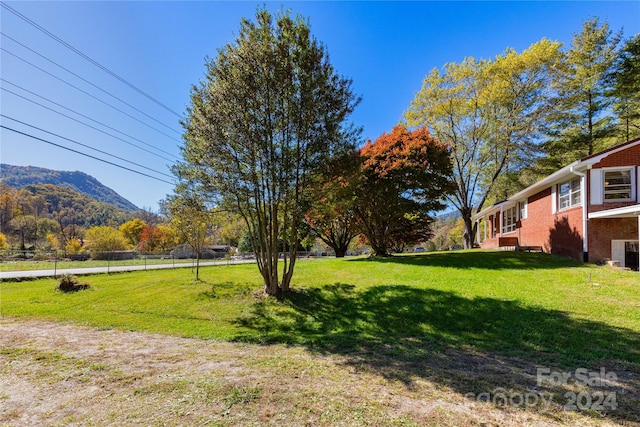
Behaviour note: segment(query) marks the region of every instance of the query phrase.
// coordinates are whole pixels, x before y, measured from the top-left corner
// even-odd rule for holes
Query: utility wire
[[[156,128],[111,104],[78,87],[72,84],[40,67],[9,51],[2,47],[0,47],[0,50],[35,68],[48,75],[60,81],[94,99],[129,117],[138,122],[177,142],[181,142],[169,134]]]
[[[0,30],[0,34],[10,40],[58,67],[95,88],[117,100],[150,119],[178,134],[180,134],[180,132],[169,126],[165,123],[157,119],[132,105],[115,95],[68,69],[47,57],[32,49],[15,39]]]
[[[0,123],[0,128],[2,128],[16,133],[57,147],[88,157],[119,168],[156,180],[168,184],[173,185],[174,183],[147,174],[103,159],[78,151],[32,135],[20,131],[1,124]]]
[[[92,150],[96,151],[100,153],[131,164],[164,176],[171,178],[173,178],[173,176],[162,172],[137,163],[118,156],[101,150],[80,142],[71,139],[35,126],[27,123],[6,115],[0,113],[0,116],[13,121],[48,134],[55,136],[62,139]]]
[[[182,116],[164,104],[126,80],[117,74],[82,52],[49,31],[14,9],[4,2],[0,2],[0,5],[21,19],[69,49],[83,58],[137,92],[168,111],[180,118],[182,118]]]
[[[144,148],[137,145],[117,136],[103,130],[99,128],[86,123],[73,117],[56,110],[38,102],[25,97],[10,90],[3,87],[1,89],[20,98],[39,106],[64,117],[88,127],[134,147],[153,155],[168,161],[173,161],[168,158]]]
[[[176,159],[179,157],[160,149],[139,139],[118,130],[101,122],[46,98],[20,86],[8,81],[5,79],[0,77],[0,81],[2,81],[18,88],[28,93],[62,108],[87,119],[91,121],[99,124],[118,133],[126,136],[156,150],[171,156]],[[12,91],[4,87],[0,88],[5,91],[56,113],[106,134],[144,151],[169,161],[173,161],[172,160],[163,156],[122,139],[100,129],[85,123],[72,117],[37,102]]]

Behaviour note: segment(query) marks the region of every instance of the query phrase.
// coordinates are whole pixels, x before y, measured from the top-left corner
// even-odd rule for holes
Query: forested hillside
[[[0,181],[0,234],[4,235],[8,241],[9,246],[24,248],[34,246],[38,242],[47,242],[44,246],[51,246],[58,241],[65,244],[74,238],[82,237],[86,230],[95,226],[107,226],[116,227],[133,218],[134,214],[111,205],[94,200],[69,188],[46,184],[27,185],[19,189],[12,188]]]
[[[65,187],[87,196],[99,202],[109,204],[127,212],[132,212],[140,209],[132,203],[118,194],[110,188],[102,184],[95,178],[82,172],[59,171],[30,166],[17,166],[2,164],[0,167],[0,181],[12,188],[19,189],[28,185],[32,185],[51,184],[60,187]]]

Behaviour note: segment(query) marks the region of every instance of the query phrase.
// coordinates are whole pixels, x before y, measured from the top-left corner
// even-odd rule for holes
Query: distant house
[[[231,253],[232,248],[230,246],[222,245],[204,245],[199,257],[202,259],[210,259],[223,258]],[[175,247],[171,252],[172,257],[178,259],[183,259],[196,258],[196,254],[192,247],[186,243]]]
[[[484,248],[512,247],[516,248],[535,249],[592,263],[608,262],[638,271],[638,259],[640,235],[640,137],[576,161],[520,192],[474,215],[474,219],[478,224],[477,242]]]

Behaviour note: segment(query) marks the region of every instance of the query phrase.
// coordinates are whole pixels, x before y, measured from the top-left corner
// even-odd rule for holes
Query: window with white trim
[[[633,174],[630,168],[625,169],[605,170],[603,174],[604,178],[604,201],[619,201],[632,200],[633,196]]]
[[[493,217],[492,236],[494,239],[497,235],[498,225],[499,223],[498,218],[499,220],[499,216],[496,212]]]
[[[518,210],[516,205],[511,207],[503,210],[502,225],[502,233],[504,234],[516,231],[517,214]]]
[[[526,198],[524,201],[519,202],[519,218],[522,219],[526,219],[528,215],[528,209],[527,205],[528,205]]]
[[[559,210],[571,208],[572,207],[581,205],[581,191],[580,178],[575,178],[558,186],[558,206]]]

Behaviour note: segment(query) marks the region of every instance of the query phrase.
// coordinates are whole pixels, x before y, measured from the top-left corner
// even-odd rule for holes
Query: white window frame
[[[497,212],[493,215],[492,226],[492,238],[496,238],[498,235],[498,230],[502,228],[498,226],[500,224],[499,220],[501,216],[499,212]]]
[[[528,215],[528,203],[527,199],[523,200],[524,201],[519,202],[519,219],[527,219]]]
[[[583,197],[582,191],[581,178],[577,177],[565,182],[558,184],[557,197],[558,198],[557,203],[558,211],[569,209],[574,207],[581,206]],[[564,194],[562,192],[562,186],[569,184],[569,189],[568,193]],[[578,183],[577,190],[573,190],[573,185],[571,184],[575,181],[579,182]],[[579,201],[575,203],[573,202],[575,194],[579,194]],[[563,206],[562,199],[568,199],[568,206]]]
[[[635,200],[636,188],[635,167],[619,167],[615,168],[609,168],[603,169],[602,176],[603,202],[620,202],[631,201]],[[630,189],[628,198],[618,198],[614,199],[605,197],[607,196],[607,185],[606,176],[608,172],[620,172],[623,171],[628,171],[630,176],[630,184],[629,182]]]
[[[510,207],[503,210],[502,217],[502,234],[506,234],[511,233],[516,231],[516,224],[518,220],[518,205],[514,205]]]

